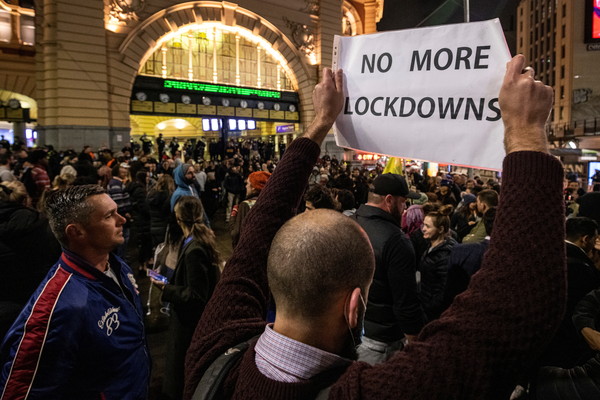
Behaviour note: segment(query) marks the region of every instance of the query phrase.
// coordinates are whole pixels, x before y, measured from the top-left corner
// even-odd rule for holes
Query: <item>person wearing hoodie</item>
[[[176,188],[171,197],[170,205],[172,213],[178,199],[183,196],[193,196],[199,198],[199,191],[196,187],[195,172],[194,167],[190,164],[180,164],[173,172]]]

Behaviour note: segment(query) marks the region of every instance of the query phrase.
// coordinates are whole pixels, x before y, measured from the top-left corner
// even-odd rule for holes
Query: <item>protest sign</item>
[[[503,128],[498,101],[498,95],[510,55],[499,20],[494,20],[346,37],[336,36],[334,40],[333,68],[343,68],[345,81],[345,105],[335,124],[334,131],[338,146],[393,156],[490,169],[500,169],[504,155],[503,140]]]

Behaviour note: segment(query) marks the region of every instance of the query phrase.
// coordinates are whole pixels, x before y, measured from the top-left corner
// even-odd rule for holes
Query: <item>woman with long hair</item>
[[[423,255],[419,264],[420,282],[419,296],[424,310],[427,316],[430,321],[439,317],[443,309],[444,291],[447,278],[447,262],[452,248],[457,242],[450,236],[450,220],[448,216],[452,210],[452,205],[441,206],[437,211],[427,213],[425,217],[422,230],[424,238],[429,242],[429,246]]]
[[[202,204],[198,198],[191,196],[183,196],[176,202],[174,211],[176,219],[183,232],[183,241],[172,281],[167,284],[152,277],[152,282],[162,290],[161,301],[171,303],[171,315],[169,325],[169,335],[167,341],[167,350],[165,376],[163,382],[163,395],[169,399],[182,399],[184,379],[184,366],[185,356],[193,334],[207,302],[212,294],[219,277],[219,254],[216,248],[215,236],[212,230],[204,224],[204,213]]]

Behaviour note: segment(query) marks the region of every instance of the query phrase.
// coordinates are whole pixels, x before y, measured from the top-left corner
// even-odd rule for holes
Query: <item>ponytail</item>
[[[197,198],[193,196],[181,196],[178,200],[175,206],[175,213],[180,215],[179,221],[186,226],[191,229],[192,235],[193,238],[206,246],[211,261],[214,265],[219,266],[219,254],[216,248],[216,239],[213,231],[204,224],[204,210],[201,201]]]
[[[203,222],[202,218],[195,220],[192,229],[192,235],[194,239],[206,245],[209,254],[210,260],[213,264],[219,266],[219,261],[220,257],[219,253],[216,248],[216,238],[213,230],[207,227]]]

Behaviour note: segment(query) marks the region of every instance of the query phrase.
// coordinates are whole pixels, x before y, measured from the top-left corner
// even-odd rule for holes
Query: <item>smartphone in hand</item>
[[[164,276],[160,274],[154,270],[150,269],[147,269],[147,275],[152,278],[158,281],[160,281],[166,284],[168,283],[168,279]]]

